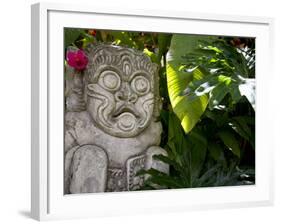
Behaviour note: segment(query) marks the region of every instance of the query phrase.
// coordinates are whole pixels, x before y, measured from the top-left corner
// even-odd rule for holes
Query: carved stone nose
[[[138,98],[136,93],[134,93],[128,85],[129,84],[124,84],[120,91],[116,92],[115,97],[117,101],[123,101],[127,102],[134,103],[138,100],[136,99]]]
[[[128,93],[127,91],[127,93],[123,91],[120,91],[116,93],[115,96],[117,101],[124,101],[132,103],[135,103],[137,100],[137,95],[134,93],[130,92]]]
[[[129,97],[128,95],[128,101],[132,103],[135,103],[137,100],[137,95],[135,93],[131,93]]]

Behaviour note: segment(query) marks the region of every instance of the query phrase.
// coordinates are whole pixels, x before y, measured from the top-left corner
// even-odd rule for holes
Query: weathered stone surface
[[[68,77],[69,78],[65,80],[66,84],[65,86],[66,104],[66,111],[82,111],[86,109],[86,104],[84,100],[84,93],[83,88],[84,90],[83,81],[83,75],[79,73],[76,73],[74,69],[68,66],[66,68],[66,77]]]
[[[84,77],[79,76],[71,82],[65,83],[69,94],[66,98],[67,106],[65,117],[65,193],[75,193],[109,191],[118,191],[135,190],[143,184],[143,178],[135,175],[140,169],[153,167],[168,173],[167,165],[153,161],[152,156],[156,154],[165,154],[164,150],[159,147],[152,147],[159,145],[162,128],[161,124],[157,119],[160,107],[159,98],[157,66],[151,62],[149,58],[142,53],[132,49],[107,45],[89,46],[86,52],[89,59],[89,63],[84,73]]]
[[[127,170],[127,189],[130,190],[135,190],[142,186],[144,182],[144,176],[137,176],[137,173],[141,170],[145,168],[145,164],[146,156],[145,154],[142,155],[130,158],[127,161],[127,166],[126,164]]]
[[[70,186],[70,193],[83,193],[100,192],[104,192],[106,188],[106,176],[108,163],[108,159],[106,154],[104,150],[94,145],[85,145],[78,148],[75,152],[73,156],[73,160],[71,170],[72,168],[72,176]]]

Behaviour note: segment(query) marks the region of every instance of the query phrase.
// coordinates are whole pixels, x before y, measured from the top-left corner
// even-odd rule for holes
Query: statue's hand
[[[106,182],[108,163],[108,158],[106,152],[101,148],[97,146],[93,145],[84,145],[75,147],[67,152],[65,159],[65,193],[84,193],[105,192],[106,188]]]
[[[169,174],[169,165],[161,161],[157,160],[152,157],[155,155],[162,155],[166,156],[167,154],[167,152],[162,148],[158,146],[152,146],[148,148],[146,152],[146,160],[145,169],[147,170],[151,168],[153,168],[164,173]]]

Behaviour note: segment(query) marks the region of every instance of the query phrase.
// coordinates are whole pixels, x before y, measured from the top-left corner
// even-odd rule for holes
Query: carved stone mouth
[[[118,109],[117,109],[113,115],[113,118],[116,118],[125,113],[129,113],[133,115],[138,119],[140,116],[138,112],[136,110],[129,106],[122,106]]]

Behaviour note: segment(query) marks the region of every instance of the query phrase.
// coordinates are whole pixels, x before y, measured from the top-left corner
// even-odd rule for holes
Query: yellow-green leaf
[[[185,35],[175,34],[172,38],[170,48],[167,54],[167,64],[166,68],[167,72],[167,82],[169,95],[173,110],[181,121],[181,125],[186,133],[190,132],[195,125],[199,120],[201,116],[205,110],[208,103],[208,96],[204,94],[194,98],[187,95],[182,95],[188,84],[191,80],[195,79],[202,79],[204,75],[199,69],[195,69],[192,73],[187,72],[183,69],[183,65],[185,62],[184,56],[185,56],[193,52],[197,48],[199,40],[203,40],[208,41],[212,37],[207,37],[195,35]]]

